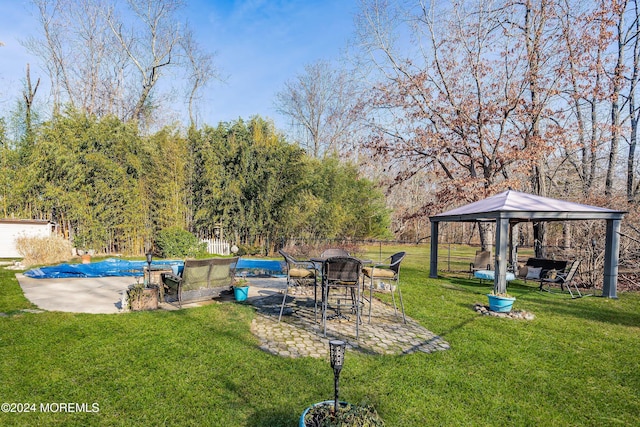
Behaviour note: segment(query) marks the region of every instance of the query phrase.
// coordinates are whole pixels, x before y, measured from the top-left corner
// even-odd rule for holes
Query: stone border
[[[490,310],[489,307],[484,305],[480,303],[474,303],[473,309],[478,313],[482,315],[495,317],[512,319],[521,320],[526,320],[530,321],[535,319],[535,315],[532,313],[520,310],[513,310],[507,313],[495,312]]]

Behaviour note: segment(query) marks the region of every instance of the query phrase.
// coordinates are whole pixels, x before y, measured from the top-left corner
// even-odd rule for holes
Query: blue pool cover
[[[236,267],[236,276],[259,277],[286,277],[286,276],[283,270],[284,261],[262,259],[246,258],[240,258]]]
[[[143,268],[147,265],[147,261],[131,261],[111,258],[103,261],[85,264],[62,264],[54,266],[36,268],[27,271],[23,274],[28,277],[37,278],[86,278],[99,277],[122,276],[143,276]],[[170,267],[175,266],[179,267],[183,265],[183,261],[168,260],[166,261],[153,261],[152,266],[166,266]]]
[[[118,276],[132,276],[141,277],[143,273],[143,268],[147,265],[146,261],[131,261],[112,258],[103,261],[85,264],[62,264],[54,266],[42,267],[29,270],[24,273],[25,276],[33,278],[84,278]],[[276,260],[250,259],[240,258],[236,268],[236,276],[259,277],[280,277],[284,275],[282,262]],[[171,267],[177,271],[183,267],[184,262],[179,260],[154,260],[151,266],[164,266]]]

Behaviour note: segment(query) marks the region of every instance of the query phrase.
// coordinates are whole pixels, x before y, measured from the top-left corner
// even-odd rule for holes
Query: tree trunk
[[[534,222],[533,225],[534,249],[536,259],[537,258],[545,258],[546,254],[546,249],[544,245],[545,239],[546,223],[542,222]]]
[[[571,234],[571,223],[569,222],[564,222],[562,231],[563,237],[563,249],[570,249],[572,244]]]
[[[640,62],[640,39],[635,37],[633,53],[633,66],[628,99],[629,105],[630,124],[629,151],[627,161],[627,201],[632,204],[635,200],[635,153],[637,145],[638,119],[638,115],[635,104],[635,91],[638,83]],[[637,21],[640,17],[640,11],[638,7],[638,1],[635,2],[635,20],[633,27],[636,33],[640,30],[640,22]]]
[[[479,235],[480,238],[481,250],[486,251],[491,251],[492,245],[492,241],[491,224],[487,223],[478,223]]]
[[[620,114],[619,99],[623,78],[623,66],[625,42],[623,39],[624,7],[620,9],[617,27],[617,38],[618,44],[617,57],[617,61],[613,77],[613,87],[611,95],[612,102],[611,111],[611,143],[605,183],[605,194],[611,196],[612,192],[616,161],[618,153],[619,141]]]

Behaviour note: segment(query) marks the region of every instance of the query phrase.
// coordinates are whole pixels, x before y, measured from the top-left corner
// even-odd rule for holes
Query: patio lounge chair
[[[387,263],[376,264],[370,267],[368,266],[363,268],[363,272],[366,277],[370,278],[369,295],[369,322],[371,322],[372,300],[374,283],[374,279],[389,281],[395,283],[395,287],[390,287],[394,308],[394,312],[397,317],[397,310],[394,293],[397,290],[399,297],[402,312],[403,322],[407,324],[402,296],[399,285],[399,279],[400,265],[406,254],[405,252],[398,252],[386,259]]]
[[[180,308],[183,302],[192,302],[210,299],[219,296],[222,291],[228,289],[232,284],[238,259],[240,257],[234,257],[230,258],[216,258],[193,260],[185,260],[184,268],[180,276],[169,273],[162,274],[162,282],[165,289],[165,301],[169,302],[177,301]]]
[[[560,284],[561,291],[565,285],[572,298],[578,298],[583,296],[573,280],[580,264],[580,260],[575,260],[571,265],[569,269],[564,272],[560,272],[556,273],[555,277],[541,278],[539,290],[543,290],[550,291],[550,283]],[[575,296],[571,289],[572,284],[578,296]],[[547,285],[546,290],[544,287],[545,283]]]
[[[484,270],[491,270],[491,266],[490,261],[491,254],[489,251],[479,250],[476,253],[474,261],[470,263],[470,267],[469,272],[471,278],[474,275],[475,271]]]
[[[297,260],[287,253],[281,250],[279,252],[285,259],[287,266],[287,285],[282,302],[278,322],[280,322],[288,294],[290,286],[305,285],[314,285],[314,311],[317,319],[317,288],[315,287],[316,283],[316,270],[313,262],[309,261]]]

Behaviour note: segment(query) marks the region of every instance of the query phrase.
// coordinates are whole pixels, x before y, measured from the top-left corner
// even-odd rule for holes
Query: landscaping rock
[[[513,310],[507,313],[502,313],[491,311],[488,306],[486,306],[480,303],[475,303],[473,307],[475,311],[482,315],[486,315],[496,317],[513,319],[522,320],[533,320],[535,317],[533,313],[528,312],[520,310]]]

